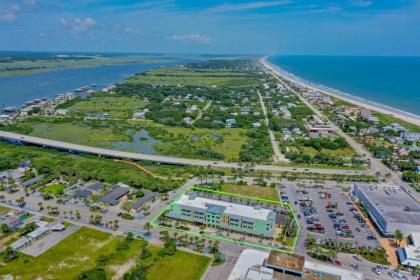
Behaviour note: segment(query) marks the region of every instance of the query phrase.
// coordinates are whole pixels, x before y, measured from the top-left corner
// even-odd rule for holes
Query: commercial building
[[[10,244],[10,247],[14,250],[19,250],[24,248],[30,245],[32,241],[31,239],[25,236]]]
[[[153,200],[154,198],[159,196],[159,193],[155,192],[154,192],[149,191],[145,192],[143,196],[138,200],[132,204],[130,208],[138,211],[143,205],[149,201]]]
[[[396,229],[401,230],[406,236],[412,232],[420,232],[420,207],[416,200],[398,186],[390,186],[376,185],[361,183],[353,184],[352,194],[353,198],[364,206],[373,222],[375,223],[383,236],[393,236]]]
[[[179,200],[173,203],[170,207],[168,217],[181,220],[200,223],[212,227],[217,227],[229,230],[251,234],[258,236],[271,237],[274,235],[276,216],[274,211],[256,206],[250,206],[200,197],[194,192],[182,195]]]
[[[101,191],[104,187],[104,184],[100,182],[95,182],[93,183],[92,183],[86,187],[86,189],[96,193]]]
[[[25,236],[22,237],[10,245],[10,247],[14,250],[20,250],[30,245],[35,241],[47,235],[48,233],[56,231],[63,231],[65,228],[64,224],[63,224],[59,222],[54,222],[50,223],[45,221],[40,220],[36,222],[37,228]]]
[[[40,175],[36,177],[28,180],[26,181],[21,183],[21,186],[25,188],[37,183],[44,179],[45,175]]]
[[[409,242],[410,240],[410,244],[406,247],[398,247],[397,249],[397,253],[399,260],[400,263],[404,266],[415,268],[420,265],[420,232],[414,232],[416,233],[411,233],[408,237]]]
[[[122,197],[129,193],[129,188],[121,187],[117,187],[105,195],[100,198],[100,201],[112,206],[117,205]]]
[[[328,265],[307,261],[304,256],[293,254],[289,254],[277,252],[269,252],[252,249],[245,249],[242,252],[230,274],[228,280],[310,280],[363,280],[365,276],[361,273],[340,268],[336,266]]]

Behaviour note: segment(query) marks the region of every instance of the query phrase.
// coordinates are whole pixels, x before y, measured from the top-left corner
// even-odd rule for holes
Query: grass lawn
[[[209,87],[214,85],[222,87],[238,87],[251,86],[255,85],[258,81],[255,77],[246,72],[236,71],[229,69],[224,70],[220,69],[201,69],[201,70],[176,67],[164,69],[155,69],[130,78],[125,82],[133,84],[164,84],[171,85],[194,86],[198,86]]]
[[[100,94],[96,94],[86,99],[84,99],[71,106],[67,109],[75,113],[79,113],[84,115],[88,114],[92,114],[93,116],[97,113],[107,113],[110,117],[117,118],[131,118],[133,112],[141,109],[146,103],[141,99],[136,97],[118,96],[105,96]]]
[[[108,255],[115,252],[115,257],[111,259],[109,266],[124,263],[138,251],[142,241],[137,241],[133,242],[128,250],[116,252],[116,248],[123,238],[106,233],[86,228],[82,228],[43,254],[35,258],[21,254],[19,258],[8,263],[4,263],[1,257],[0,266],[0,276],[12,275],[16,278],[23,279],[36,279],[41,276],[44,279],[74,279],[81,271],[92,268],[96,265],[97,258],[101,255]]]
[[[12,275],[17,279],[56,279],[75,279],[81,272],[95,267],[97,258],[102,255],[110,256],[109,262],[105,267],[108,277],[112,277],[122,264],[123,265],[130,259],[137,256],[144,241],[140,240],[134,240],[129,243],[129,247],[125,250],[117,250],[118,246],[124,238],[120,236],[116,236],[103,232],[87,228],[82,228],[40,256],[35,258],[21,253],[19,258],[7,263],[3,262],[3,257],[0,253],[0,276]],[[179,251],[173,256],[160,257],[156,255],[160,248],[153,246],[149,246],[153,256],[148,279],[154,280],[163,279],[168,280],[199,279],[202,275],[212,260],[207,257],[190,253]]]
[[[310,155],[312,157],[316,156],[318,153],[318,151],[312,147],[308,147],[302,146],[303,153]]]
[[[148,276],[147,280],[199,280],[211,262],[210,258],[196,254],[185,252],[178,250],[174,256],[168,256],[161,258],[159,256],[149,269]],[[160,249],[156,247],[151,247],[150,250],[154,255]]]
[[[65,186],[62,184],[50,184],[52,185],[48,185],[41,189],[43,193],[48,193],[54,196],[57,195],[63,194],[64,192]]]
[[[346,148],[335,150],[326,149],[322,149],[322,152],[328,155],[335,157],[352,157],[356,155],[355,151],[350,147],[346,147]]]
[[[10,210],[10,209],[4,206],[0,205],[0,213],[6,212]]]
[[[93,128],[83,125],[74,124],[69,122],[70,123],[61,123],[57,124],[53,123],[36,123],[32,125],[33,130],[31,135],[46,138],[79,144],[86,145],[104,147],[108,147],[113,146],[115,142],[124,141],[129,141],[130,137],[123,135],[118,135],[114,134],[112,128],[105,128],[97,129]]]
[[[279,201],[279,197],[277,192],[275,188],[259,186],[257,185],[245,185],[229,184],[225,184],[221,186],[221,191],[224,192],[232,193],[247,196],[263,199],[273,200],[275,201]]]

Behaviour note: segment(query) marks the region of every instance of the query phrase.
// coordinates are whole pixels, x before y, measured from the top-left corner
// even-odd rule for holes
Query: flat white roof
[[[228,202],[205,198],[197,196],[190,197],[190,196],[185,194],[175,203],[186,206],[193,207],[205,210],[211,205],[215,205],[219,206],[226,207],[224,213],[229,214],[256,219],[263,220],[268,220],[269,216],[275,213],[271,210],[263,208],[256,208],[252,206],[245,205],[232,203]]]
[[[50,230],[44,227],[40,227],[36,229],[28,234],[28,236],[32,238],[36,238],[40,236],[49,231]]]
[[[361,273],[352,271],[334,266],[330,265],[326,265],[321,263],[317,263],[309,261],[305,261],[305,270],[307,270],[315,272],[319,272],[327,275],[340,276],[342,280],[363,280],[363,274]]]
[[[269,255],[269,252],[262,251],[253,249],[247,249],[243,250],[236,263],[229,276],[228,280],[237,280],[244,279],[247,275],[250,268],[258,266],[262,266]]]
[[[420,247],[420,232],[412,232],[410,235],[412,240],[414,244],[413,245],[417,247]]]
[[[415,267],[418,265],[420,265],[420,249],[419,247],[411,246],[407,246],[409,247],[404,247],[403,250],[404,250],[406,259],[405,258],[402,262],[403,265],[410,265],[411,267]]]
[[[10,245],[12,249],[16,250],[16,249],[29,243],[30,241],[31,243],[31,240],[25,236],[21,238],[14,242]]]

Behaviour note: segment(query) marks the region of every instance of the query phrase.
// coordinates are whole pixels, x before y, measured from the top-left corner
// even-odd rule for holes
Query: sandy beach
[[[332,89],[324,88],[323,87],[314,85],[295,76],[283,70],[279,67],[268,62],[267,59],[269,57],[265,57],[260,60],[262,65],[275,73],[283,78],[292,82],[323,93],[343,100],[352,104],[375,111],[392,116],[407,122],[420,126],[420,116],[407,112],[391,107],[361,98],[345,93],[336,91]]]

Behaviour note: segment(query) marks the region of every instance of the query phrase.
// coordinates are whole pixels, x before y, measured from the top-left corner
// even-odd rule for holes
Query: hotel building
[[[276,219],[276,215],[274,211],[256,206],[250,206],[200,197],[196,193],[192,193],[183,195],[175,202],[170,206],[168,216],[170,218],[199,223],[211,227],[221,228],[238,232],[246,233],[258,236],[263,236],[269,238],[273,237],[275,228]]]

